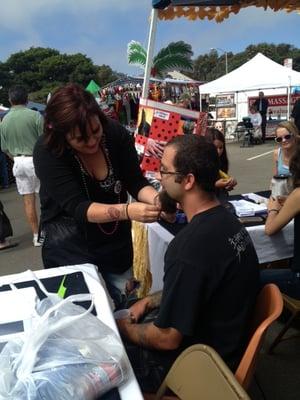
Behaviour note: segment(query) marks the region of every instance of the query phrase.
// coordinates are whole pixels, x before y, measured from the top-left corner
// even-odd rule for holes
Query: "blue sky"
[[[69,54],[80,52],[87,55],[97,64],[106,64],[111,66],[114,70],[134,75],[142,72],[137,68],[128,65],[126,55],[127,45],[130,40],[137,40],[146,46],[149,30],[149,18],[152,0],[10,0],[1,6],[0,21],[0,61],[4,62],[13,53],[34,46],[50,47]],[[289,43],[299,47],[300,27],[300,15],[296,13],[274,12],[250,7],[231,17],[223,23],[218,24],[213,21],[199,21],[192,22],[181,19],[165,22],[159,22],[156,37],[156,49],[158,50],[172,41],[183,40],[191,44],[195,56],[208,52],[210,48],[215,47],[236,53],[244,50],[246,46],[262,42],[275,43]]]

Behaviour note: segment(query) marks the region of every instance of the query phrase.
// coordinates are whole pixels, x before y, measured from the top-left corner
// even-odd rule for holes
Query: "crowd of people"
[[[178,354],[191,344],[204,343],[213,346],[233,371],[237,367],[247,343],[251,315],[260,287],[267,282],[275,282],[284,293],[300,298],[300,251],[295,245],[293,262],[290,269],[259,271],[256,251],[247,230],[235,216],[224,207],[228,194],[238,183],[230,174],[224,134],[214,128],[209,128],[205,137],[187,134],[175,137],[161,149],[161,166],[156,176],[161,188],[159,193],[142,174],[132,138],[119,123],[104,115],[92,94],[75,84],[68,84],[55,92],[47,103],[44,118],[37,112],[26,108],[27,94],[21,85],[10,89],[9,96],[12,108],[0,124],[1,149],[14,160],[13,172],[19,194],[23,196],[25,213],[33,235],[33,246],[42,245],[42,259],[45,268],[86,263],[95,264],[104,279],[108,291],[117,309],[128,306],[128,296],[131,292],[133,251],[131,233],[131,221],[152,222],[162,218],[173,220],[172,212],[164,210],[162,194],[168,197],[185,213],[188,223],[169,245],[164,260],[164,283],[162,292],[150,295],[133,303],[130,307],[130,317],[116,321],[137,377],[143,390],[152,392],[156,390]],[[295,222],[294,242],[300,241],[300,144],[299,129],[290,121],[278,124],[275,140],[278,146],[274,153],[273,175],[283,175],[292,177],[294,189],[285,199],[270,198],[265,228],[267,235],[275,234],[294,218]],[[262,92],[252,112],[260,111],[262,140],[265,140],[264,116],[267,106]],[[41,210],[39,223],[35,204],[36,192],[40,197]],[[5,236],[0,236],[0,250],[9,246]],[[128,194],[135,200],[129,203]]]

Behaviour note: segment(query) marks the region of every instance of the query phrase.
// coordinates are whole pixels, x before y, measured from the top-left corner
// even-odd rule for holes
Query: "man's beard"
[[[162,210],[163,211],[167,213],[175,213],[177,209],[177,201],[170,197],[166,190],[164,189],[159,192],[159,199],[161,204]]]

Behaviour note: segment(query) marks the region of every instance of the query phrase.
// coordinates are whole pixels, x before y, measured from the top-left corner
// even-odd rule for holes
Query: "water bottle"
[[[82,364],[66,365],[56,367],[40,373],[40,379],[34,380],[37,388],[37,395],[35,400],[67,400],[71,398],[74,400],[94,400],[112,388],[117,386],[123,381],[123,375],[120,367],[116,364],[109,364],[109,363],[98,366],[93,364],[83,363]]]
[[[275,198],[283,196],[288,196],[291,191],[291,179],[289,175],[274,175],[271,181],[271,194],[273,198]]]

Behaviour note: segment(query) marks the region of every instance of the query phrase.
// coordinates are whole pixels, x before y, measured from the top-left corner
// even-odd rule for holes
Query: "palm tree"
[[[190,45],[182,41],[170,43],[167,47],[161,49],[155,57],[154,56],[151,72],[151,77],[158,77],[163,78],[166,73],[173,69],[188,70],[193,70],[193,63],[191,59],[193,53]],[[128,45],[127,52],[128,59],[128,63],[134,65],[144,68],[146,63],[147,53],[145,49],[139,42],[135,41],[131,41]]]

